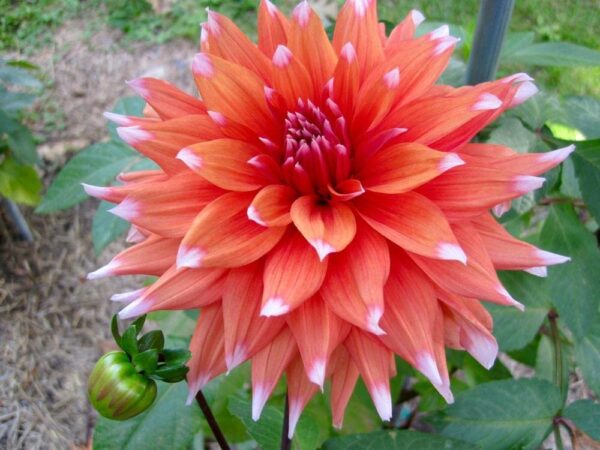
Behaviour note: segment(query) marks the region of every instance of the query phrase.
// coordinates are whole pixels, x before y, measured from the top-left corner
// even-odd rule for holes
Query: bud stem
[[[289,430],[289,405],[288,394],[286,393],[284,412],[283,424],[281,437],[281,441],[280,450],[289,450],[291,447],[291,440],[288,436]]]
[[[196,395],[196,400],[205,417],[214,436],[222,450],[231,450],[215,418],[201,390],[199,390]]]

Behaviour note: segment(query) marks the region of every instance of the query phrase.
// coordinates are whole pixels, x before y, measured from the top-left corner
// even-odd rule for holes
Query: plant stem
[[[563,376],[564,378],[563,370],[562,351],[561,347],[559,330],[557,325],[558,313],[553,309],[551,309],[548,314],[548,319],[550,323],[550,329],[554,350],[554,381],[562,393],[563,389]]]
[[[220,446],[222,450],[230,450],[230,448],[206,400],[201,390],[199,390],[195,397],[199,406],[203,413],[212,431],[215,438]]]
[[[283,423],[282,431],[281,436],[281,441],[280,450],[289,450],[291,447],[291,440],[288,436],[289,432],[289,406],[288,395],[286,394]]]
[[[559,450],[564,450],[564,447],[560,433],[560,427],[559,422],[555,420],[553,423],[553,430],[555,441],[556,449]]]

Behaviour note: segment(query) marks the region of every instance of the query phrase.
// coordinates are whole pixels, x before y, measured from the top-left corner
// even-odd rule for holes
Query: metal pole
[[[18,207],[15,203],[9,200],[5,200],[6,209],[8,214],[13,222],[19,233],[22,239],[29,242],[33,242],[34,238],[26,221]]]
[[[514,5],[514,0],[481,0],[479,14],[467,71],[467,75],[466,84],[472,85],[494,79],[496,74],[500,53],[505,34],[511,17]]]

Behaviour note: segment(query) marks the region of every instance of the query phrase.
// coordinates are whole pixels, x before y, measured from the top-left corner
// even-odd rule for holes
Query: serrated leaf
[[[553,418],[562,406],[561,394],[556,387],[547,381],[534,379],[519,379],[498,381],[482,384],[457,396],[456,402],[447,408],[445,420],[447,424],[442,431],[442,434],[477,444],[487,450],[502,450],[510,448],[534,448],[544,440],[551,428]]]
[[[172,384],[158,382],[158,393],[154,405],[147,411],[140,415],[126,421],[113,421],[100,417],[96,424],[93,439],[93,450],[142,450],[188,450],[191,446],[195,436],[200,430],[202,418],[199,407],[195,404],[186,407],[187,388],[184,383]]]
[[[545,42],[541,43],[534,43],[530,45],[522,46],[510,54],[509,57],[505,58],[504,62],[517,63],[528,65],[564,67],[587,66],[596,66],[600,65],[600,52],[592,49],[575,44],[566,42]]]
[[[578,400],[568,406],[564,411],[563,416],[571,420],[576,426],[578,428],[583,431],[596,441],[600,441],[600,404],[590,400]]]
[[[149,349],[155,349],[159,352],[162,352],[164,345],[164,336],[161,330],[152,330],[142,336],[139,340],[138,345],[141,352],[145,351]]]
[[[114,205],[105,201],[101,201],[98,208],[94,214],[92,226],[92,239],[96,255],[98,255],[111,243],[127,231],[130,225],[128,222],[107,211],[115,206]]]
[[[9,148],[16,160],[22,164],[32,165],[36,163],[38,159],[35,142],[32,134],[29,129],[16,120],[11,118],[0,108],[0,136],[6,133]]]
[[[494,317],[494,335],[498,341],[501,350],[506,351],[521,349],[531,342],[534,338],[548,312],[551,308],[548,291],[549,287],[546,280],[526,273],[514,271],[506,271],[499,274],[501,280],[512,296],[525,305],[525,311],[520,311],[515,308],[490,304],[485,305]]]
[[[567,325],[573,334],[578,338],[584,335],[589,331],[598,311],[600,284],[600,278],[597,270],[600,265],[600,252],[594,237],[579,220],[572,206],[564,203],[552,205],[540,236],[540,245],[543,249],[571,257],[571,261],[564,264],[549,267],[548,271],[549,275],[547,281],[549,286],[548,295],[558,312],[562,322]]]
[[[585,137],[588,139],[600,138],[600,101],[592,97],[578,96],[571,96],[566,99],[565,103],[566,121],[572,126],[584,133]]]
[[[42,188],[42,184],[37,173],[33,167],[18,163],[13,157],[9,156],[4,159],[0,164],[0,195],[15,202],[33,206],[39,202],[40,198],[40,192]]]
[[[144,372],[148,375],[152,375],[155,371],[157,367],[159,354],[158,350],[154,348],[149,349],[144,351],[141,351],[132,357],[132,362],[135,368],[139,372]]]
[[[531,149],[536,141],[536,137],[535,134],[523,126],[521,120],[513,117],[508,117],[501,120],[498,125],[491,133],[488,142],[507,146],[521,153],[526,153]]]
[[[544,124],[548,121],[561,121],[564,117],[564,111],[557,96],[544,92],[540,92],[517,107],[506,114],[516,116],[526,125],[532,130],[536,130],[541,129]]]
[[[526,46],[532,45],[534,42],[535,36],[534,32],[512,32],[507,34],[503,43],[500,57],[502,61],[506,60],[510,60],[511,56],[516,53],[522,48]]]
[[[450,438],[408,430],[404,431],[395,430],[393,431],[380,431],[372,433],[356,434],[333,438],[326,441],[323,447],[324,450],[411,450],[415,449],[424,450],[452,449],[455,450],[475,450],[481,448],[477,445]]]
[[[122,171],[142,160],[142,157],[123,144],[112,142],[95,144],[81,151],[70,160],[53,181],[36,212],[47,213],[71,207],[88,198],[80,183],[103,186],[109,183]]]
[[[33,76],[26,70],[8,62],[8,64],[4,61],[0,61],[0,82],[5,85],[9,85],[20,86],[35,89],[40,89],[42,86],[39,80]]]
[[[600,185],[600,139],[596,139],[591,141],[575,142],[576,148],[576,152],[571,157],[579,183],[579,187],[583,198],[590,212],[600,224],[600,189],[598,188]]]
[[[32,105],[36,98],[36,95],[18,92],[0,91],[0,105],[1,110],[5,112],[9,115],[14,117],[18,113],[22,110]]]

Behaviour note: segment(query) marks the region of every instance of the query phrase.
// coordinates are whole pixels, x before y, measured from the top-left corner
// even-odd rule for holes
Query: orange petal
[[[478,217],[471,222],[479,234],[487,252],[495,268],[499,270],[524,270],[532,268],[544,268],[548,265],[559,264],[568,261],[570,258],[539,249],[532,245],[517,239],[512,236],[488,213]]]
[[[261,77],[267,84],[270,79],[270,65],[267,57],[261,53],[255,44],[228,18],[212,11],[208,11],[208,20],[205,27],[203,27],[204,35],[204,45],[212,55],[218,56],[227,60],[245,67]]]
[[[189,146],[183,149],[178,153],[177,158],[183,161],[188,167],[211,183],[226,190],[235,191],[254,191],[266,184],[268,180],[264,177],[261,170],[248,162],[262,150],[247,143],[231,139],[218,139]]]
[[[226,270],[220,269],[177,269],[174,264],[138,298],[134,300],[118,313],[122,320],[159,310],[183,310],[197,308],[208,305],[220,299],[223,293]]]
[[[256,354],[252,360],[252,417],[255,421],[259,419],[263,408],[284,371],[297,353],[297,348],[292,334],[286,326],[273,341]]]
[[[285,101],[288,110],[295,110],[298,104],[298,99],[307,100],[312,100],[317,96],[316,91],[309,73],[302,63],[298,59],[286,46],[279,45],[275,51],[272,58],[273,86],[278,93],[282,96]]]
[[[452,261],[442,261],[424,258],[413,254],[409,254],[419,267],[442,289],[455,294],[473,298],[482,298],[500,304],[514,306],[523,310],[522,305],[511,297],[499,281],[491,261],[485,250],[483,243],[476,230],[469,224],[456,224],[452,228],[468,257],[466,265]]]
[[[380,338],[384,344],[420,371],[435,384],[441,384],[442,380],[435,358],[433,335],[436,316],[438,312],[438,301],[432,284],[419,268],[401,251],[395,250],[392,254],[392,266],[389,278],[385,286],[385,312],[382,319],[382,326],[387,334]]]
[[[287,225],[292,222],[290,211],[292,205],[297,196],[296,191],[285,185],[270,185],[264,187],[257,193],[247,211],[248,217],[258,224],[266,227],[283,226]]]
[[[307,404],[317,391],[317,387],[306,376],[301,358],[296,357],[290,364],[286,371],[287,379],[287,386],[288,390],[287,394],[289,402],[289,421],[288,438],[292,439],[299,419],[302,412]]]
[[[345,342],[345,345],[354,363],[357,367],[366,385],[370,395],[382,420],[386,421],[391,419],[392,413],[392,403],[389,380],[390,361],[392,357],[392,353],[377,340],[372,334],[360,331],[358,328],[353,328]]]
[[[128,248],[117,255],[106,265],[87,275],[87,279],[97,279],[109,276],[124,275],[135,275],[139,274],[157,276],[161,275],[174,263],[180,239],[168,239],[157,235],[153,235],[145,240]],[[150,253],[153,258],[147,258]]]
[[[287,19],[271,1],[267,0],[261,0],[258,13],[258,48],[269,58],[274,52],[278,45],[286,45],[289,28],[289,24]]]
[[[188,405],[192,403],[197,392],[201,389],[212,379],[225,371],[224,348],[224,329],[221,302],[203,307],[190,343],[190,349],[192,356],[188,364],[189,370],[187,377],[189,394],[186,402]]]
[[[223,195],[205,207],[192,223],[182,242],[177,255],[177,267],[237,267],[245,265],[257,260],[271,250],[277,243],[285,231],[285,227],[277,227],[265,228],[248,219],[246,212],[252,197],[252,193],[240,193],[232,192]]]
[[[345,3],[338,16],[335,28],[333,40],[333,46],[339,55],[343,46],[350,41],[356,51],[361,73],[361,79],[364,79],[371,69],[384,59],[383,49],[383,45],[379,36],[379,28],[377,14],[376,0],[350,0]]]
[[[263,263],[256,262],[242,267],[230,270],[229,274],[226,279],[222,302],[225,331],[225,358],[228,370],[232,369],[252,357],[259,351],[270,343],[278,335],[285,323],[284,318],[264,318],[259,315],[262,296]]]
[[[357,367],[353,362],[348,351],[340,345],[332,355],[330,366],[332,367],[331,374],[331,388],[330,399],[333,416],[333,424],[335,428],[341,429],[343,424],[344,413],[354,390],[359,374]]]
[[[408,14],[391,32],[385,46],[386,53],[390,52],[393,48],[398,46],[402,42],[413,39],[415,34],[416,29],[425,19],[424,15],[420,11],[413,9]]]
[[[390,195],[366,192],[366,194],[353,201],[362,218],[378,232],[402,248],[427,257],[465,262],[466,258],[444,215],[437,206],[426,198],[414,192]]]
[[[129,86],[132,88],[152,106],[153,110],[157,112],[161,119],[165,120],[187,115],[196,114],[202,114],[206,113],[206,109],[202,101],[190,95],[185,93],[174,86],[164,81],[153,78],[139,78],[128,82]]]
[[[306,373],[310,381],[323,389],[329,358],[332,352],[345,338],[350,328],[327,307],[320,297],[316,296],[306,301],[290,314],[287,318],[287,322],[296,340],[302,359]]]
[[[321,290],[321,294],[329,307],[339,316],[345,320],[375,334],[382,334],[383,330],[379,327],[379,321],[384,311],[384,301],[383,288],[389,274],[390,263],[388,246],[384,238],[367,225],[360,221],[358,225],[357,233],[352,243],[342,252],[331,256],[330,265],[326,279]]]
[[[406,143],[385,147],[373,155],[359,170],[358,175],[364,187],[371,191],[390,194],[394,194],[406,192],[424,184],[451,168],[464,164],[463,160],[454,153],[438,152],[420,144],[412,143]]]
[[[334,188],[329,186],[328,190],[331,195],[333,200],[338,201],[348,201],[361,195],[365,192],[365,190],[360,180],[350,178],[345,180],[340,183]]]
[[[456,220],[472,218],[480,215],[494,206],[507,200],[513,199],[541,187],[545,180],[542,178],[525,175],[517,175],[493,169],[471,166],[467,164],[445,173],[419,188],[419,192],[424,195],[439,206],[450,220]]]
[[[300,305],[314,294],[321,286],[327,270],[327,261],[321,262],[310,246],[297,231],[292,228],[288,232],[268,256],[265,262],[264,279],[264,287],[261,312],[261,316],[277,316],[285,314]],[[294,269],[290,270],[290,261],[294,261]]]
[[[337,57],[321,22],[318,16],[309,5],[307,1],[301,1],[293,11],[290,29],[288,36],[288,46],[291,51],[307,69],[313,81],[314,85],[317,89],[321,89],[331,77],[337,61]]]
[[[323,260],[330,253],[340,251],[347,247],[354,237],[356,230],[356,223],[354,214],[350,208],[343,203],[331,202],[325,205],[321,204],[317,196],[308,195],[298,198],[293,204],[291,210],[291,218],[298,229],[306,239],[315,249],[320,259]]]
[[[166,237],[181,238],[188,230],[194,219],[203,208],[224,192],[222,190],[190,172],[186,171],[164,181],[141,183],[133,186],[125,199],[109,211],[114,214],[132,223],[153,233]]]
[[[350,41],[341,48],[339,58],[334,72],[332,97],[341,110],[345,117],[351,117],[352,115],[360,83],[360,68],[355,48]]]
[[[204,53],[198,53],[193,60],[192,68],[197,86],[208,109],[222,114],[227,118],[250,129],[259,130],[264,135],[273,136],[273,117],[268,107],[264,93],[264,82],[260,77],[250,70],[244,67],[215,56]]]

